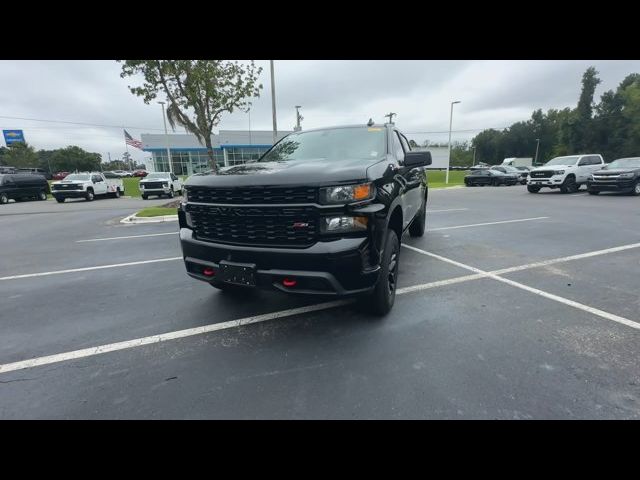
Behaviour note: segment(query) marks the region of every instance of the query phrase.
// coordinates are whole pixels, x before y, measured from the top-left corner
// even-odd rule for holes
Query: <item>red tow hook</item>
[[[295,287],[297,284],[297,280],[289,278],[285,278],[282,282],[283,286],[290,288]]]
[[[209,267],[205,267],[203,270],[203,274],[208,277],[214,276],[215,274],[215,272],[213,268]]]

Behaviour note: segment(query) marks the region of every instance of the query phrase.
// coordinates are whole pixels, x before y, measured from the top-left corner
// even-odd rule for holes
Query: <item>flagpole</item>
[[[130,158],[128,150],[128,145],[126,139],[126,134],[125,137],[125,145],[128,161],[129,159],[129,168],[131,168],[131,166],[129,158]],[[123,133],[125,130],[123,126],[123,128]]]

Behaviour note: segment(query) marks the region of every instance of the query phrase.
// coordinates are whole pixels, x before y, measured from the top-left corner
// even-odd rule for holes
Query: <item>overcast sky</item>
[[[275,61],[278,130],[291,130],[295,123],[295,105],[302,105],[303,129],[340,124],[365,123],[370,118],[383,123],[385,113],[396,112],[396,125],[417,141],[447,141],[450,101],[461,100],[461,104],[455,106],[453,122],[454,140],[468,139],[484,128],[504,128],[516,121],[528,119],[534,109],[574,107],[579,96],[581,75],[588,66],[595,65],[603,82],[596,91],[596,99],[606,90],[615,88],[627,74],[640,71],[640,61],[461,61]],[[127,85],[135,83],[135,79],[120,79],[121,66],[114,61],[0,61],[0,126],[4,129],[23,129],[27,141],[37,149],[49,149],[77,145],[87,150],[118,158],[126,151],[121,126],[139,140],[141,133],[162,133],[163,125],[160,104],[147,105],[128,91]],[[251,114],[239,113],[225,116],[216,129],[272,130],[269,61],[256,61],[264,69],[261,76],[263,88],[260,98],[254,99]],[[95,127],[4,118],[17,117],[108,125],[116,127]],[[141,160],[151,154],[128,147],[135,158]]]

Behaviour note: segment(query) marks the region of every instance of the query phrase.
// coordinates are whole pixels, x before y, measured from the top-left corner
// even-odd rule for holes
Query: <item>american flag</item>
[[[141,150],[142,150],[143,145],[141,141],[135,139],[125,130],[124,129],[125,143]]]

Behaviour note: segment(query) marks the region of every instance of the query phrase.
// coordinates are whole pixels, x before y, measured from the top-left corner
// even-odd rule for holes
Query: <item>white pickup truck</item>
[[[538,193],[541,188],[546,187],[554,189],[559,188],[562,193],[572,193],[578,191],[581,185],[586,184],[590,178],[592,173],[603,168],[605,164],[602,156],[598,154],[583,154],[569,156],[557,157],[550,160],[543,166],[533,169],[529,172],[529,177],[527,188],[530,193]]]
[[[139,182],[139,188],[141,193],[141,197],[145,200],[152,195],[160,197],[166,195],[171,198],[173,198],[175,194],[182,194],[183,188],[182,182],[177,176],[172,173],[164,172],[153,172],[155,173],[150,173]]]
[[[93,172],[91,173],[75,173],[67,176],[62,180],[51,183],[51,193],[58,203],[62,203],[68,198],[83,198],[87,201],[91,201],[97,196],[111,196],[118,199],[124,192],[124,185],[122,180],[117,178],[107,178],[100,172]]]

